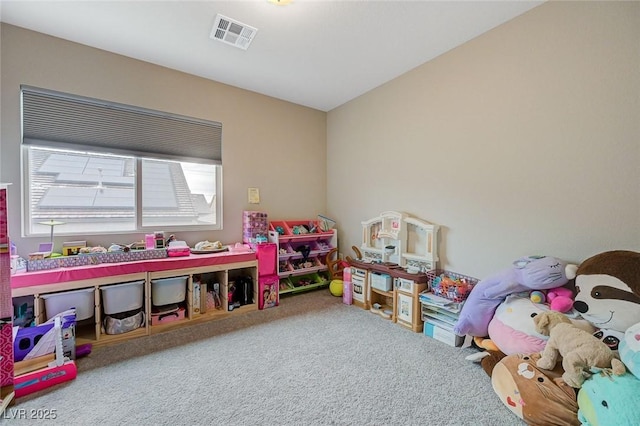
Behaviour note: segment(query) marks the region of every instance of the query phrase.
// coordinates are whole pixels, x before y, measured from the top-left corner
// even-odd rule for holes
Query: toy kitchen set
[[[423,324],[421,317],[419,294],[428,289],[428,277],[426,272],[435,269],[437,261],[437,238],[438,226],[401,212],[387,211],[371,219],[362,222],[362,243],[360,249],[362,259],[350,261],[354,304],[410,329],[415,332],[422,332]]]

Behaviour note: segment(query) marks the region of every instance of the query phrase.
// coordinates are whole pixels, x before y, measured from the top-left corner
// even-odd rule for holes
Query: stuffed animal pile
[[[617,250],[600,253],[582,262],[575,270],[575,279],[566,263],[558,261],[564,271],[560,277],[513,284],[513,280],[523,279],[522,274],[504,271],[489,279],[490,284],[476,284],[463,308],[457,330],[474,336],[474,341],[487,351],[480,356],[471,356],[467,359],[481,360],[484,369],[490,376],[494,390],[506,407],[529,425],[640,425],[640,252]]]
[[[477,283],[472,290],[459,315],[459,319],[454,327],[454,332],[458,335],[487,336],[488,326],[497,307],[508,295],[524,291],[550,289],[565,285],[569,280],[575,277],[575,265],[569,265],[565,262],[554,257],[542,256],[527,256],[513,262],[513,266],[504,270]]]

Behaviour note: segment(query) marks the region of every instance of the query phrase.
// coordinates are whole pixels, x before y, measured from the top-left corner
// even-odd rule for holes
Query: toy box
[[[269,225],[267,213],[256,211],[243,211],[243,243],[256,243],[259,237],[267,237],[269,229]]]
[[[188,246],[185,241],[171,241],[167,249],[167,255],[170,257],[174,257],[189,256],[191,252]]]
[[[186,276],[156,279],[151,280],[151,288],[152,304],[156,306],[161,306],[175,303],[179,303],[185,300],[186,292],[186,288],[188,277]]]
[[[434,295],[446,298],[455,302],[461,302],[467,299],[470,292],[478,281],[478,279],[450,271],[440,269],[436,269],[427,272],[429,287]]]
[[[206,313],[207,309],[207,283],[203,283],[198,280],[193,280],[193,314],[201,314]]]
[[[446,328],[440,324],[436,323],[436,320],[426,319],[425,318],[423,331],[426,336],[430,337],[454,347],[466,347],[471,345],[472,338],[469,336],[457,336],[453,331]]]
[[[259,278],[259,309],[264,309],[274,307],[279,304],[279,279],[277,275],[272,276],[262,277]]]
[[[102,299],[102,303],[105,314],[114,314],[133,310],[141,308],[143,304],[143,293],[144,281],[136,281],[132,282],[101,287]]]
[[[166,312],[151,313],[151,325],[153,326],[161,324],[164,324],[176,321],[183,320],[185,317],[185,308],[181,307],[174,311]]]
[[[52,319],[41,325],[30,327],[19,328],[13,340],[14,356],[14,360],[17,362],[43,356],[55,352],[55,344],[54,317]],[[61,318],[63,355],[71,359],[75,359],[75,336],[76,318],[74,310],[69,310],[58,314]]]
[[[55,293],[41,295],[45,302],[46,316],[48,320],[52,319],[55,315],[72,308],[76,308],[76,320],[81,321],[92,317],[95,313],[95,289],[92,287],[84,289]]]
[[[392,287],[392,280],[391,276],[387,274],[383,274],[375,272],[372,272],[369,274],[370,278],[370,284],[372,288],[382,291],[391,291]]]

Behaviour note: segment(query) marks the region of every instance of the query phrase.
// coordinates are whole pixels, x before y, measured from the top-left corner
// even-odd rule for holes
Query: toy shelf
[[[327,278],[324,272],[319,272],[308,274],[303,275],[293,275],[280,280],[280,294],[288,294],[301,292],[325,286],[327,285]]]
[[[63,270],[40,271],[11,276],[16,285],[11,291],[14,301],[26,297],[32,298],[35,325],[43,324],[47,319],[43,295],[57,294],[62,295],[70,290],[91,289],[96,298],[91,304],[91,309],[96,310],[90,318],[78,322],[76,329],[76,345],[90,343],[96,347],[180,328],[184,326],[240,315],[257,309],[257,261],[254,252],[243,254],[219,253],[151,260],[144,263],[111,264],[106,266],[96,266],[93,278],[75,279],[74,267]],[[119,334],[107,334],[101,327],[105,317],[103,288],[112,285],[142,280],[143,290],[143,310],[145,314],[144,324],[139,328]],[[152,281],[159,279],[187,276],[187,286],[184,299],[179,305],[184,309],[184,319],[152,325],[151,315],[152,299]],[[253,282],[252,302],[229,311],[228,292],[228,284],[242,276],[251,277]],[[198,280],[203,280],[208,284],[217,284],[219,308],[213,307],[202,312],[202,295],[206,299],[209,295],[199,293],[200,298],[194,293],[194,276]],[[35,281],[39,284],[27,285],[20,284]],[[64,275],[68,280],[58,280],[59,275]],[[80,268],[78,272],[86,271],[86,268]],[[117,275],[113,270],[122,272]],[[139,269],[143,271],[133,272]]]
[[[319,220],[297,220],[295,221],[271,221],[269,227],[268,240],[277,245],[278,259],[278,276],[280,280],[280,294],[295,293],[328,285],[329,281],[327,272],[326,257],[330,250],[337,246],[337,231],[333,229],[326,231],[321,231]],[[301,229],[305,229],[308,233],[299,233]]]

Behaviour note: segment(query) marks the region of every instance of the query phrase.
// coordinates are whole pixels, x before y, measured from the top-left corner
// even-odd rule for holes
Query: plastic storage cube
[[[109,315],[124,312],[130,311],[141,308],[143,304],[143,296],[144,280],[107,286],[101,288],[102,300],[102,305],[104,308],[104,313]]]
[[[312,220],[300,220],[296,221],[286,221],[286,225],[288,230],[288,233],[292,235],[306,235],[307,233],[312,234],[317,234],[319,231],[319,226],[318,221]]]
[[[257,254],[258,266],[258,276],[266,276],[277,275],[277,259],[278,261],[277,245],[274,243],[255,244],[255,249]]]
[[[269,224],[269,229],[276,232],[281,236],[288,236],[292,235],[285,222],[283,221],[271,221]]]
[[[264,309],[274,307],[279,304],[279,279],[277,275],[271,276],[259,277],[259,293],[258,295],[259,309]]]
[[[94,288],[85,289],[41,295],[45,302],[45,306],[47,319],[50,319],[59,313],[72,308],[76,308],[76,317],[77,321],[85,320],[94,316],[94,305],[95,303]]]
[[[186,291],[186,286],[188,278],[187,276],[183,276],[179,277],[175,277],[151,280],[151,292],[153,305],[158,306],[179,303],[185,301]]]
[[[387,292],[392,290],[392,279],[390,275],[376,272],[371,272],[370,275],[371,282],[370,280],[371,287],[381,291],[387,291]]]

